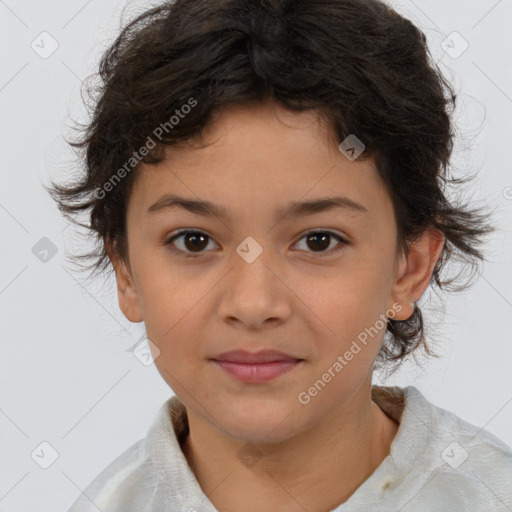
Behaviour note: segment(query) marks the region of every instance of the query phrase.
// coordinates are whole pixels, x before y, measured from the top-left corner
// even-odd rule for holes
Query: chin
[[[291,438],[305,428],[297,424],[297,420],[294,414],[290,414],[290,410],[285,410],[282,407],[275,411],[262,411],[261,408],[259,413],[255,414],[253,407],[244,414],[238,414],[234,411],[229,412],[229,422],[222,422],[223,431],[235,440],[247,443],[260,444],[273,444],[282,442]]]
[[[295,432],[287,431],[276,432],[269,428],[269,423],[266,422],[262,425],[257,425],[253,423],[252,425],[237,425],[224,431],[228,433],[234,440],[245,443],[245,445],[269,445],[283,442],[294,436]]]

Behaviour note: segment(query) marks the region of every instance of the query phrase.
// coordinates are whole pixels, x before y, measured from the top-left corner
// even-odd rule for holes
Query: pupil
[[[320,249],[322,250],[326,249],[329,245],[329,239],[330,235],[323,233],[316,233],[308,235],[308,243],[312,241],[315,242],[316,240],[321,239],[321,245]]]
[[[195,248],[200,250],[204,248],[207,244],[205,243],[206,237],[200,234],[196,233],[192,233],[187,235],[186,234],[185,242],[187,249],[192,250]],[[203,239],[202,243],[197,244],[197,239],[201,239],[199,238]],[[191,244],[187,243],[192,240],[196,240]]]

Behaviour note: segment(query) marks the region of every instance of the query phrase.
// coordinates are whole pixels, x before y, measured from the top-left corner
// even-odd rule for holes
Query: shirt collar
[[[372,386],[372,398],[385,413],[400,424],[398,431],[391,445],[389,454],[366,481],[362,484],[346,502],[335,509],[337,511],[356,510],[352,507],[360,504],[366,508],[373,503],[381,503],[383,498],[393,492],[407,476],[427,449],[431,441],[432,429],[430,409],[426,400],[419,390],[412,386],[402,388],[398,387]],[[149,453],[167,488],[165,493],[176,502],[181,503],[184,510],[189,506],[205,512],[217,512],[202,490],[183,453],[181,445],[189,433],[189,426],[185,407],[176,396],[172,396],[162,406],[148,432],[146,440]]]

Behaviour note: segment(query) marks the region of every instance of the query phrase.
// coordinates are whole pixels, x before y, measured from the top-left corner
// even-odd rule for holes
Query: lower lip
[[[213,361],[228,373],[239,380],[245,382],[265,382],[276,378],[290,371],[297,366],[302,361],[298,360],[286,360],[263,363],[238,363],[226,361]]]

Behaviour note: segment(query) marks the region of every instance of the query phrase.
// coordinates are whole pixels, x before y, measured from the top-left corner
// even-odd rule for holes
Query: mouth
[[[255,353],[250,353],[246,351],[233,351],[221,354],[211,359],[219,367],[230,376],[240,381],[253,383],[266,382],[277,378],[287,373],[301,365],[304,360],[281,352],[268,350]]]

